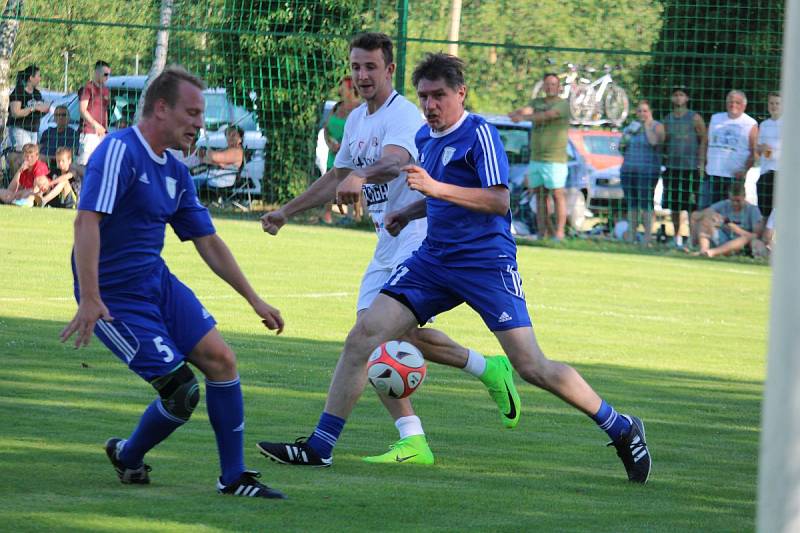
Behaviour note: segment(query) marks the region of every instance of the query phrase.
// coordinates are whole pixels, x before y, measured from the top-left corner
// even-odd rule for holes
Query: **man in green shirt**
[[[531,120],[534,126],[531,137],[531,159],[528,172],[528,184],[535,190],[537,201],[537,231],[540,238],[547,237],[549,229],[555,240],[560,242],[564,237],[567,217],[565,187],[568,172],[566,150],[570,115],[568,102],[559,96],[561,91],[560,80],[555,73],[546,73],[543,78],[543,87],[546,97],[533,99],[529,105],[518,109],[509,114],[512,121]],[[550,193],[554,198],[556,216],[556,227],[554,231],[547,227],[547,198]]]

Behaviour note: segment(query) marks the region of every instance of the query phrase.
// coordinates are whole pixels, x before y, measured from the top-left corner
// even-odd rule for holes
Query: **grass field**
[[[343,432],[332,469],[306,470],[271,464],[255,453],[255,443],[266,438],[288,440],[308,433],[318,418],[342,340],[353,320],[357,286],[375,241],[368,232],[290,225],[277,237],[267,237],[253,221],[220,220],[217,226],[258,292],[281,309],[288,327],[279,338],[267,332],[242,300],[204,266],[190,244],[180,244],[169,229],[165,255],[170,268],[198,294],[239,356],[247,418],[246,455],[249,467],[261,470],[267,483],[286,491],[291,499],[281,502],[220,497],[213,490],[218,468],[213,434],[202,407],[188,424],[148,455],[154,483],[140,488],[120,485],[101,448],[106,437],[127,435],[154,393],[95,340],[80,352],[58,343],[57,334],[74,312],[69,264],[73,211],[0,208],[0,280],[0,513],[3,531],[313,531],[746,531],[754,528],[758,443],[770,272],[765,266],[666,257],[522,247],[518,259],[539,340],[548,356],[572,363],[611,404],[644,418],[654,463],[651,481],[645,487],[631,485],[605,436],[589,419],[545,393],[519,382],[524,411],[518,429],[503,430],[494,406],[478,381],[455,369],[433,366],[415,401],[438,462],[433,468],[366,465],[359,457],[381,451],[397,438],[395,428],[368,389]],[[474,312],[460,307],[437,320],[437,326],[461,342],[487,354],[498,353],[498,345]]]

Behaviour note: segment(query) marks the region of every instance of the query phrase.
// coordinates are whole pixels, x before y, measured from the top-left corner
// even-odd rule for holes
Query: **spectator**
[[[63,105],[58,105],[54,111],[54,115],[56,126],[46,129],[42,134],[40,140],[40,155],[50,167],[56,156],[57,148],[64,147],[70,148],[72,153],[77,153],[80,147],[80,137],[77,131],[68,124],[70,119],[68,108]]]
[[[555,240],[559,241],[564,238],[567,217],[565,187],[568,171],[566,150],[570,115],[568,102],[559,96],[561,90],[559,77],[553,73],[548,73],[543,76],[544,98],[535,98],[528,106],[517,109],[508,115],[512,121],[531,120],[534,126],[531,136],[531,158],[528,175],[529,185],[535,190],[537,201],[537,231],[540,238],[546,238],[548,233],[547,222],[547,195],[551,192],[555,203],[556,227],[553,235]]]
[[[233,186],[236,178],[236,173],[240,171],[244,164],[243,131],[239,126],[231,125],[226,128],[225,133],[227,147],[222,150],[208,150],[200,149],[198,153],[202,162],[210,167],[207,173],[194,177],[195,184],[198,188],[205,185],[217,188]]]
[[[73,152],[69,147],[62,146],[57,149],[55,159],[59,175],[50,181],[45,178],[36,178],[47,182],[40,182],[39,189],[40,189],[39,196],[37,203],[42,206],[50,205],[56,207],[74,208],[76,204],[76,193],[71,183],[75,176],[71,169],[73,160],[72,156]]]
[[[770,92],[768,96],[768,110],[770,114],[770,118],[763,121],[760,125],[756,153],[760,159],[760,176],[757,184],[758,204],[764,217],[769,217],[774,206],[774,186],[780,152],[781,104],[781,95],[776,92]]]
[[[698,254],[713,257],[732,254],[748,247],[754,240],[758,240],[758,236],[761,232],[761,213],[758,207],[746,202],[744,184],[740,182],[733,182],[729,189],[729,199],[720,201],[703,210],[692,214],[693,221],[692,226],[695,241],[699,248]]]
[[[346,119],[352,110],[360,104],[358,93],[353,83],[352,77],[348,75],[343,78],[339,85],[339,93],[340,99],[335,105],[324,126],[324,138],[329,150],[327,160],[326,169],[331,169],[334,165],[334,161],[340,147],[340,143],[344,134],[344,127]],[[325,211],[323,217],[323,221],[328,224],[332,224],[331,209],[331,203],[325,205]],[[355,212],[355,207],[354,205],[351,212]]]
[[[765,226],[758,240],[752,242],[753,255],[757,257],[770,257],[773,250],[775,239],[775,231],[774,227],[775,223],[775,216],[776,210],[773,208],[769,216],[766,220]]]
[[[654,190],[660,174],[661,162],[660,148],[665,138],[665,127],[653,119],[651,108],[648,100],[641,100],[636,109],[637,119],[624,129],[620,145],[624,158],[620,173],[628,215],[628,228],[625,234],[627,240],[631,242],[635,240],[638,226],[641,220],[644,228],[644,244],[649,245],[651,239],[653,218],[653,200]]]
[[[37,183],[37,178],[43,177],[47,178],[49,172],[46,164],[39,160],[39,150],[36,144],[28,143],[23,146],[22,152],[23,156],[22,163],[10,183],[8,189],[4,190],[0,189],[0,200],[4,203],[12,203],[23,206],[32,206],[35,194],[39,193],[39,187],[42,182]]]
[[[681,217],[684,210],[690,213],[697,209],[697,198],[705,160],[707,139],[706,125],[701,115],[687,107],[689,96],[686,88],[682,86],[674,86],[671,93],[672,110],[663,121],[665,133],[665,161],[666,171],[663,178],[664,190],[662,206],[671,210],[674,233],[674,246],[680,248],[684,245],[681,233]]]
[[[744,181],[747,171],[752,167],[758,135],[758,126],[756,121],[744,112],[747,105],[746,95],[740,90],[731,90],[726,97],[726,112],[713,114],[709,124],[708,135],[708,147],[706,161],[706,177],[701,186],[700,208],[704,208],[724,199],[726,192],[735,181]]]
[[[9,114],[8,125],[10,129],[10,136],[14,154],[10,157],[11,173],[15,174],[23,158],[22,153],[23,147],[27,144],[37,144],[39,124],[42,116],[49,112],[50,103],[44,101],[38,87],[41,80],[40,69],[35,65],[30,65],[18,73],[16,85],[9,97]]]
[[[108,113],[110,98],[109,90],[105,84],[111,72],[109,64],[99,59],[95,64],[94,75],[80,91],[81,139],[81,148],[78,160],[79,164],[86,166],[89,158],[107,132],[108,124]]]

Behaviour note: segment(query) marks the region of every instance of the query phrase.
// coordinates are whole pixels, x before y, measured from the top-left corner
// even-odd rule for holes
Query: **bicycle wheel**
[[[570,92],[569,103],[571,119],[574,123],[583,124],[591,120],[594,113],[595,101],[594,103],[595,95],[594,90],[589,84],[579,84],[574,86]]]
[[[629,112],[629,100],[625,90],[618,86],[613,84],[608,87],[608,92],[605,97],[603,102],[605,118],[615,126],[620,126],[625,120]]]

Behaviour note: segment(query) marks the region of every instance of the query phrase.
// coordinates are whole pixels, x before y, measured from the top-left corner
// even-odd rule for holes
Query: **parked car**
[[[210,88],[203,91],[205,102],[204,126],[201,130],[198,146],[202,148],[222,149],[226,147],[225,130],[228,125],[235,124],[244,130],[243,146],[246,152],[247,161],[245,172],[254,185],[250,192],[255,194],[259,193],[263,176],[266,141],[254,113],[241,106],[234,105],[228,97],[225,88]],[[109,112],[109,131],[132,125],[137,107],[147,76],[113,76],[108,78],[106,85],[109,89],[111,101]],[[71,126],[79,127],[80,120],[79,99],[77,93],[72,93],[53,103],[66,105],[69,110]],[[40,122],[40,133],[50,126],[55,126],[52,107],[50,112]],[[255,101],[255,94],[250,98]]]
[[[590,129],[569,128],[568,135],[570,140],[592,169],[596,171],[615,166],[621,165],[623,157],[619,150],[619,144],[621,137],[621,133],[617,131]]]

